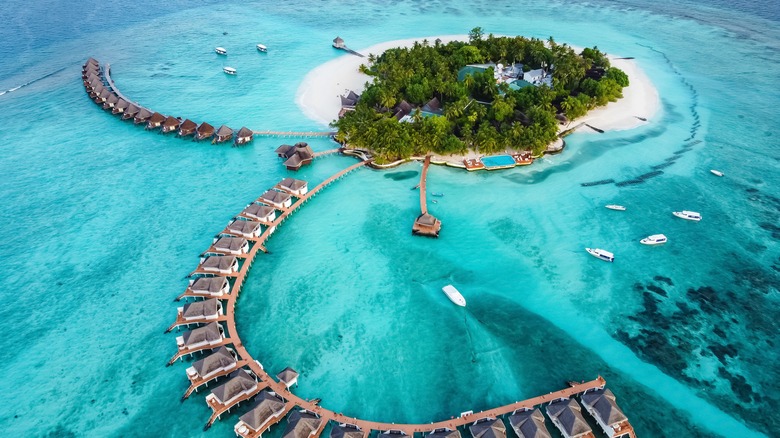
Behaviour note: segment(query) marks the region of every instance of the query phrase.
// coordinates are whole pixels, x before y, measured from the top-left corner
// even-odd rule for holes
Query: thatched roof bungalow
[[[246,254],[249,250],[249,244],[247,239],[239,237],[232,237],[224,236],[219,238],[214,242],[213,247],[216,251],[235,255]]]
[[[615,395],[608,389],[601,388],[596,390],[587,392],[581,396],[582,403],[588,413],[596,420],[598,424],[607,436],[622,436],[631,427],[626,416],[617,404]]]
[[[569,398],[567,399],[561,399],[551,402],[547,407],[547,413],[553,423],[565,438],[580,438],[592,436],[592,430],[582,415],[580,405],[573,399]]]
[[[241,368],[230,374],[230,379],[223,384],[217,387],[206,397],[207,403],[212,399],[223,405],[230,405],[237,402],[239,398],[245,395],[250,394],[256,390],[258,386],[258,378],[251,371],[247,371]]]
[[[163,122],[166,120],[166,116],[158,112],[154,112],[150,117],[147,122],[146,128],[145,129],[149,130],[156,129],[161,127]]]
[[[188,291],[196,295],[216,297],[222,297],[228,295],[230,291],[230,285],[228,279],[225,277],[201,277],[191,281],[188,287]]]
[[[286,387],[289,388],[297,383],[299,375],[293,368],[287,367],[279,373],[276,376],[279,381],[285,384]]]
[[[253,131],[246,127],[242,127],[238,132],[235,137],[235,141],[234,142],[236,146],[240,146],[250,142],[253,140]]]
[[[284,178],[278,185],[278,187],[285,191],[295,195],[300,196],[305,195],[308,191],[308,183],[305,181],[292,178]]]
[[[478,420],[469,427],[470,432],[474,438],[506,438],[506,428],[501,419],[489,417]]]
[[[122,120],[133,119],[140,112],[140,108],[136,105],[132,103],[130,103],[124,111],[122,115]]]
[[[181,137],[189,136],[194,134],[197,128],[197,124],[190,119],[186,119],[180,124],[177,135]]]
[[[330,434],[330,438],[363,438],[364,433],[360,428],[354,425],[350,424],[343,423],[333,425]]]
[[[101,90],[94,99],[94,102],[100,104],[105,103],[108,98],[108,97],[113,94],[106,88],[101,86]]]
[[[215,139],[214,137],[213,143],[219,143],[227,141],[231,139],[233,135],[233,130],[226,125],[222,125],[216,132]]]
[[[278,148],[276,150],[277,155],[281,158],[286,158],[284,164],[288,170],[299,170],[301,166],[310,164],[314,156],[314,152],[306,142],[298,142],[294,146],[286,145],[282,145]]]
[[[178,308],[178,315],[185,321],[200,320],[215,320],[220,316],[224,314],[222,304],[219,300],[215,298],[204,300],[196,301],[186,304],[182,307]]]
[[[338,48],[340,49],[345,47],[345,44],[343,39],[337,36],[333,41],[333,47]]]
[[[246,217],[264,222],[269,223],[274,221],[276,217],[276,211],[273,207],[266,205],[253,203],[249,205],[243,210],[241,214]]]
[[[115,94],[111,93],[104,103],[103,104],[103,109],[113,109],[116,104],[119,100],[118,96]]]
[[[203,380],[208,379],[216,374],[230,370],[236,367],[238,360],[237,354],[231,349],[224,346],[220,346],[210,355],[193,363],[193,365],[186,370],[187,375],[190,381]]]
[[[274,392],[269,390],[264,390],[259,393],[249,411],[240,417],[239,422],[235,425],[234,430],[238,436],[247,436],[254,435],[266,429],[272,421],[280,419],[286,412],[285,400]]]
[[[134,124],[137,124],[146,123],[152,115],[152,113],[148,110],[144,108],[141,108],[135,116],[134,119]]]
[[[513,414],[508,417],[510,425],[519,438],[551,438],[550,434],[546,429],[544,417],[541,411],[537,408],[533,409],[516,410]]]
[[[289,415],[288,420],[288,425],[283,434],[283,438],[309,438],[313,436],[319,428],[322,420],[314,413],[303,410],[298,410]]]
[[[195,134],[195,139],[199,141],[202,140],[207,139],[213,136],[215,132],[215,128],[207,122],[202,122],[198,127]]]
[[[238,272],[239,267],[237,258],[234,256],[210,256],[203,259],[197,270],[198,271],[220,274],[221,275],[229,275]]]
[[[227,226],[227,233],[238,236],[248,238],[255,238],[259,237],[262,231],[261,224],[258,222],[243,220],[235,220]]]
[[[127,109],[130,104],[130,103],[125,100],[121,98],[119,98],[117,102],[114,105],[112,109],[112,114],[122,114]]]
[[[218,322],[212,322],[204,326],[199,327],[184,333],[181,337],[177,337],[177,345],[180,350],[189,349],[197,349],[218,344],[224,340],[224,329]]]
[[[288,208],[292,205],[291,195],[279,191],[273,190],[269,190],[261,195],[259,200],[262,202],[277,208],[284,209]]]
[[[181,120],[177,118],[172,116],[168,116],[163,122],[161,132],[166,133],[172,132],[176,131],[181,123]]]
[[[439,428],[441,429],[436,429],[432,432],[426,435],[425,438],[462,438],[461,434],[456,428],[455,430],[446,428]]]
[[[105,90],[105,88],[102,83],[94,86],[91,91],[88,92],[88,94],[91,99],[97,99],[101,92]]]

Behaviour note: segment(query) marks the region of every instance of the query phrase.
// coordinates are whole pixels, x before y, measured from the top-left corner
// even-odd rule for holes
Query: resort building
[[[189,136],[194,134],[197,128],[197,124],[190,119],[186,119],[179,127],[177,135],[181,137]]]
[[[435,237],[438,237],[441,227],[441,221],[436,218],[432,215],[428,213],[423,213],[416,219],[412,229],[413,234]]]
[[[291,196],[290,194],[279,191],[273,190],[269,190],[261,195],[259,201],[280,209],[286,209],[290,207],[292,203]]]
[[[163,122],[166,120],[166,116],[165,116],[158,112],[156,112],[148,119],[146,127],[147,130],[156,129],[161,127]]]
[[[285,384],[288,389],[292,386],[297,384],[299,375],[293,368],[287,367],[279,373],[276,376],[279,381]]]
[[[546,428],[544,416],[539,408],[533,409],[523,409],[514,411],[508,418],[510,425],[519,438],[551,438],[550,434]]]
[[[617,404],[615,395],[608,389],[599,389],[584,393],[581,397],[582,404],[586,410],[597,422],[606,435],[611,438],[623,438],[634,437],[633,427],[629,423],[627,418]]]
[[[112,114],[122,114],[128,108],[130,104],[125,100],[121,98],[119,98],[117,102],[112,109]]]
[[[333,426],[330,433],[330,438],[363,438],[364,433],[360,428],[354,425],[345,423],[340,423]]]
[[[337,36],[333,41],[333,47],[335,48],[342,49],[346,47],[343,39]]]
[[[215,135],[214,143],[219,143],[227,141],[231,139],[233,135],[233,130],[226,125],[222,125],[216,132],[216,137]]]
[[[139,113],[140,109],[136,104],[130,103],[127,108],[123,113],[122,117],[122,120],[134,119],[137,114]]]
[[[94,99],[95,103],[101,104],[105,102],[112,93],[107,89],[101,87],[101,90]]]
[[[236,255],[240,255],[248,253],[249,249],[249,243],[245,238],[224,236],[217,238],[212,246],[212,248],[216,251],[227,254]]]
[[[181,120],[177,118],[172,116],[168,116],[165,120],[162,125],[162,132],[167,133],[176,131],[179,127],[181,123]]]
[[[555,425],[559,430],[564,438],[595,438],[591,429],[582,415],[580,406],[574,399],[568,398],[566,399],[561,399],[551,402],[547,407],[547,414]]]
[[[134,118],[134,124],[137,124],[146,123],[151,116],[152,116],[152,113],[148,110],[144,108],[141,108],[137,113]]]
[[[232,349],[222,346],[213,351],[210,355],[193,363],[186,371],[187,376],[192,384],[198,383],[202,384],[228,371],[232,371],[237,366],[238,360],[237,354]]]
[[[285,400],[270,390],[264,390],[259,393],[249,411],[240,417],[240,419],[234,427],[237,436],[246,438],[251,437],[259,437],[268,427],[281,419],[287,411]]]
[[[321,425],[321,420],[318,415],[305,410],[296,410],[288,416],[288,425],[283,433],[283,438],[306,438],[313,437]]]
[[[116,94],[111,93],[103,104],[103,109],[113,109],[115,105],[119,100],[118,96],[114,95]]]
[[[183,322],[192,321],[202,321],[215,320],[224,314],[222,304],[219,300],[215,298],[205,300],[192,302],[178,308],[178,316]]]
[[[271,223],[276,217],[276,211],[274,207],[267,205],[252,203],[247,206],[242,212],[241,215],[246,217],[252,219],[267,223]]]
[[[285,178],[278,184],[278,188],[279,188],[289,193],[300,197],[308,192],[308,184],[306,181],[289,178]]]
[[[242,127],[238,132],[235,137],[234,145],[240,146],[250,142],[253,140],[253,131],[246,127]]]
[[[198,141],[207,139],[213,136],[215,132],[214,127],[206,122],[202,122],[196,130],[195,135],[195,139]]]
[[[185,350],[193,352],[219,344],[224,340],[224,330],[222,326],[216,322],[212,322],[202,327],[199,327],[184,333],[182,336],[176,338],[178,348],[180,352]]]
[[[224,277],[201,277],[192,281],[191,282],[185,294],[197,295],[207,297],[222,297],[228,295],[230,291],[230,287],[228,279]]]
[[[261,224],[258,222],[242,220],[235,220],[229,224],[226,229],[227,233],[246,238],[250,239],[259,237],[261,233]]]
[[[292,146],[290,145],[282,145],[278,148],[276,150],[278,157],[287,159],[284,163],[285,167],[289,170],[299,170],[301,166],[310,164],[314,157],[314,153],[307,143],[303,142],[299,142]]]
[[[524,73],[522,79],[536,86],[545,85],[552,88],[552,76],[547,74],[547,72],[543,69],[534,69]]]
[[[210,256],[203,259],[196,272],[212,273],[222,275],[229,275],[238,272],[239,267],[237,258],[234,256]]]
[[[251,371],[247,371],[241,368],[230,374],[230,379],[223,384],[215,388],[206,398],[206,402],[215,412],[226,408],[236,404],[256,392],[258,385],[258,378]]]
[[[436,429],[424,437],[428,438],[462,438],[461,434],[458,430],[454,430],[446,428]]]
[[[469,427],[470,432],[473,438],[506,438],[506,428],[504,424],[500,419],[491,417],[478,420]]]

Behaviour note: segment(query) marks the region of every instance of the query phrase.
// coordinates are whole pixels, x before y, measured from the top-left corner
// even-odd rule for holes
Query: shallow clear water
[[[271,371],[291,366],[302,373],[298,393],[323,399],[323,406],[352,415],[396,422],[431,421],[559,389],[566,381],[604,376],[641,436],[775,435],[778,428],[779,213],[777,132],[772,113],[780,102],[780,40],[776,17],[749,3],[707,6],[592,2],[584,4],[493,2],[400,2],[389,8],[386,2],[221,3],[196,9],[180,3],[94,4],[90,18],[58,1],[24,8],[9,6],[0,44],[0,92],[29,84],[0,96],[3,252],[4,296],[14,304],[0,310],[4,327],[0,425],[12,436],[160,436],[199,435],[209,412],[200,394],[180,405],[185,365],[162,366],[175,350],[173,336],[161,334],[175,315],[175,298],[211,239],[245,204],[287,175],[272,152],[284,139],[261,139],[243,150],[200,144],[145,132],[100,111],[83,95],[79,67],[89,55],[111,63],[114,78],[123,93],[161,112],[256,129],[319,129],[293,102],[300,81],[311,68],[342,54],[329,48],[336,34],[356,49],[391,39],[462,33],[477,25],[495,33],[545,37],[635,58],[659,88],[664,110],[647,126],[627,132],[581,133],[568,137],[566,152],[511,171],[470,173],[436,166],[430,169],[428,189],[445,194],[428,207],[444,224],[439,240],[411,237],[409,228],[417,214],[419,163],[384,172],[362,169],[333,185],[284,224],[268,244],[271,254],[258,257],[238,305],[238,322],[245,345]],[[355,161],[335,156],[318,160],[296,176],[315,183]],[[439,288],[453,283],[470,303],[465,309],[453,308]],[[617,254],[613,265],[601,262],[583,252],[585,246],[603,247]],[[671,242],[656,248],[638,245],[639,238],[664,232]],[[699,224],[675,219],[671,210],[697,210],[705,217]],[[206,435],[227,436],[237,417],[229,414]],[[35,10],[57,11],[57,19],[36,20]],[[334,147],[328,140],[312,140],[315,151]],[[626,213],[602,208],[610,202],[628,206]],[[212,53],[217,44],[229,49],[227,60]],[[221,73],[223,64],[240,70],[235,78]],[[270,47],[266,55],[253,49],[259,41]],[[726,178],[713,177],[710,167],[724,171]]]

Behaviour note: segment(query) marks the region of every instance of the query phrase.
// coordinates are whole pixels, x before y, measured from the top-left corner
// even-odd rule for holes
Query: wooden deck
[[[334,154],[339,153],[343,150],[340,146],[339,148],[332,149],[324,151],[314,153],[314,158],[317,158],[325,156]]]
[[[330,137],[335,135],[337,131],[275,131],[265,130],[263,131],[253,131],[253,135],[257,136],[280,137]]]
[[[441,227],[441,221],[440,221],[428,213],[426,187],[427,172],[431,161],[431,155],[427,155],[423,165],[419,187],[420,205],[421,214],[416,219],[411,230],[413,234],[433,237],[438,237]]]

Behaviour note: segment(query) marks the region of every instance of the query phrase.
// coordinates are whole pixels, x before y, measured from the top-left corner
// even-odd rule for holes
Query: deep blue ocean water
[[[104,113],[83,95],[79,67],[89,55],[108,63],[122,92],[161,112],[256,129],[320,129],[295,104],[296,89],[309,70],[342,54],[329,48],[336,34],[358,49],[386,40],[463,33],[478,25],[493,33],[541,37],[634,57],[659,89],[663,109],[649,125],[630,131],[574,134],[563,154],[509,171],[473,174],[435,166],[429,173],[429,191],[445,193],[430,209],[445,224],[440,240],[413,238],[408,232],[419,205],[414,191],[421,165],[412,163],[391,171],[360,170],[327,189],[281,227],[268,244],[271,254],[258,257],[238,304],[238,322],[245,345],[272,372],[290,365],[303,374],[297,392],[337,411],[370,419],[400,422],[439,420],[469,409],[478,410],[559,389],[567,381],[605,377],[640,436],[776,436],[780,429],[778,321],[780,317],[780,155],[775,112],[780,103],[780,12],[775,2],[676,1],[506,2],[212,2],[194,8],[187,2],[40,2],[9,1],[0,12],[0,94],[0,115],[3,295],[9,304],[0,311],[4,326],[0,426],[8,436],[229,436],[238,415],[227,415],[207,433],[200,431],[210,412],[200,394],[178,403],[186,387],[185,364],[163,367],[175,350],[174,335],[161,334],[175,316],[175,298],[211,239],[243,206],[286,175],[272,152],[284,139],[261,139],[243,150],[199,144],[146,132]],[[355,161],[342,156],[319,159],[297,176],[315,183]],[[445,284],[456,284],[470,304],[455,310],[439,290]],[[225,77],[213,47],[226,46],[239,76]],[[615,264],[600,263],[581,250],[586,246],[606,247],[617,255]],[[641,247],[638,239],[662,231],[671,242],[660,248]],[[705,220],[694,224],[671,217],[679,208],[700,211]],[[623,214],[602,208],[609,202],[628,206]],[[334,147],[328,140],[313,140],[315,151]],[[253,50],[258,41],[270,46],[267,56]],[[710,168],[722,169],[726,178],[713,177]],[[614,183],[582,186],[603,179]]]

